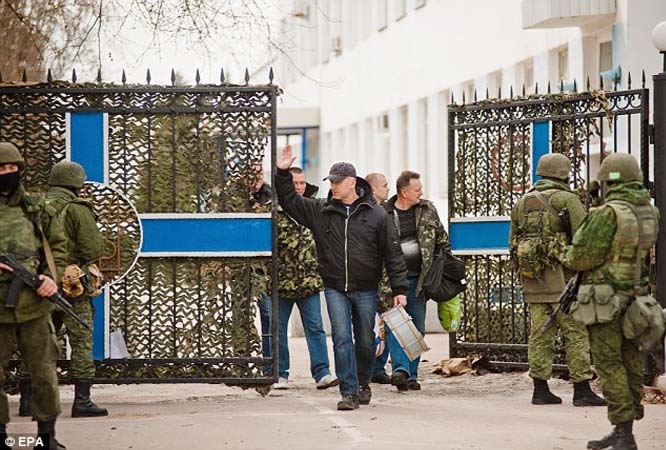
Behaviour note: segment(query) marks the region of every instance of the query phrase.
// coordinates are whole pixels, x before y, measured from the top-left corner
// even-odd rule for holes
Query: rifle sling
[[[44,251],[45,257],[49,271],[51,272],[51,276],[54,281],[58,282],[57,278],[58,276],[50,245],[46,237],[42,227],[41,223],[37,223],[37,226],[40,232],[41,238]]]
[[[562,219],[559,215],[558,213],[546,197],[538,191],[534,190],[534,194],[539,201],[546,207],[549,212],[555,216],[558,220],[562,221]]]

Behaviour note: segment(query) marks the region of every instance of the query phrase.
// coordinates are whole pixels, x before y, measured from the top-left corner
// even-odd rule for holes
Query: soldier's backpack
[[[553,267],[560,264],[561,255],[570,238],[566,232],[558,232],[554,226],[555,221],[561,222],[563,226],[558,228],[568,229],[568,217],[565,224],[565,221],[550,203],[548,198],[538,191],[532,190],[523,198],[523,214],[518,225],[519,235],[514,252],[514,256],[517,260],[517,267],[521,277],[529,279],[542,279],[546,268]]]

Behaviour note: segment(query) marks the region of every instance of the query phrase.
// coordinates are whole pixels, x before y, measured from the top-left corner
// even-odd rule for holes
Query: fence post
[[[652,36],[653,42],[664,58],[664,66],[662,72],[653,76],[654,92],[653,96],[654,106],[654,157],[655,191],[655,203],[662,216],[658,235],[656,259],[657,269],[657,299],[662,306],[666,308],[666,183],[662,175],[666,172],[666,22],[662,22],[655,27]]]

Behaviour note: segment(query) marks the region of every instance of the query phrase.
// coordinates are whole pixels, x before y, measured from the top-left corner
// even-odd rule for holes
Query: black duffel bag
[[[422,288],[426,297],[437,302],[445,302],[452,299],[467,288],[466,279],[466,269],[464,261],[456,257],[452,254],[438,247],[435,252],[432,263],[427,273],[424,278]]]

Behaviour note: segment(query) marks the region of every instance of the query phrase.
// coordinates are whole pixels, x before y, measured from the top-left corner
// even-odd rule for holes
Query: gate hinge
[[[648,126],[648,130],[649,144],[654,144],[655,140],[655,128],[653,124],[649,124]]]

